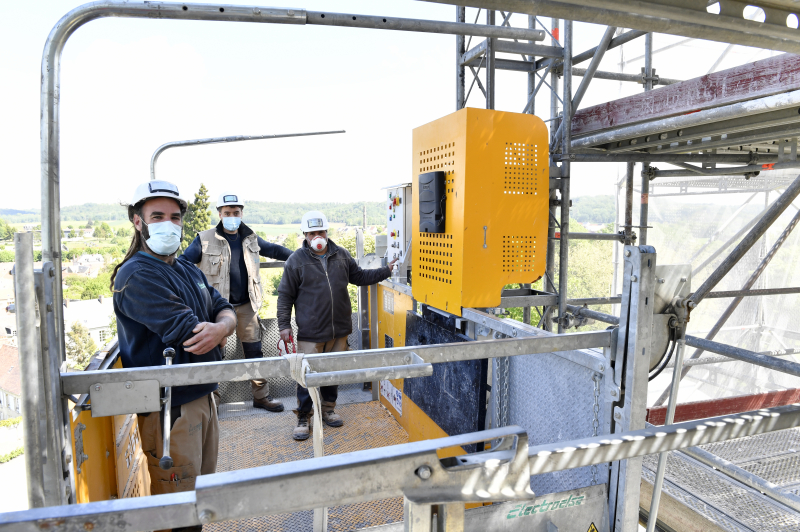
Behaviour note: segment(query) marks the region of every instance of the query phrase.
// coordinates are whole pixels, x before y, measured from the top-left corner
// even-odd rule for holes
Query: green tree
[[[89,229],[93,227],[93,223],[91,219],[89,219],[86,224],[85,227],[85,228]]]
[[[107,222],[103,222],[95,226],[93,234],[95,238],[105,239],[112,238],[114,235],[113,231]]]
[[[183,228],[184,234],[180,249],[181,252],[187,248],[195,238],[197,234],[211,228],[211,214],[209,210],[210,203],[207,189],[202,182],[193,202],[189,204],[186,214],[183,221]]]
[[[117,321],[116,314],[113,314],[109,316],[110,320],[109,326],[111,335],[111,337],[115,336],[117,333]]]
[[[9,240],[13,239],[14,229],[12,226],[2,219],[0,219],[0,240]]]
[[[66,346],[67,364],[70,369],[79,370],[83,370],[89,364],[91,357],[97,352],[97,347],[88,330],[84,325],[77,321],[72,324],[70,331],[67,333]]]
[[[286,238],[282,244],[283,246],[292,251],[294,251],[300,247],[299,241],[301,236],[297,233],[290,233]]]
[[[96,299],[102,296],[110,297],[113,295],[110,289],[110,267],[106,267],[94,278],[87,277],[82,275],[71,275],[64,277],[64,283],[67,287],[63,294],[64,298],[74,300],[85,300]]]

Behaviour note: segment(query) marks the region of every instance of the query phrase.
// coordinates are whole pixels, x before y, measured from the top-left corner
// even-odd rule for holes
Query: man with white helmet
[[[217,207],[220,220],[216,227],[199,233],[181,256],[198,266],[206,276],[210,284],[233,305],[237,315],[237,337],[242,343],[245,359],[262,358],[261,332],[258,315],[263,299],[259,264],[261,256],[286,261],[293,251],[281,246],[267,242],[254,233],[242,220],[244,205],[240,195],[234,192],[227,192],[218,196]],[[273,412],[282,412],[285,406],[270,395],[267,381],[262,379],[251,380],[251,389],[253,396],[253,406]]]
[[[236,316],[231,305],[209,284],[204,274],[192,264],[175,256],[182,238],[182,219],[188,205],[174,184],[155,179],[138,186],[128,210],[128,215],[135,228],[130,248],[122,262],[115,267],[111,279],[121,358],[124,368],[158,366],[165,363],[163,352],[168,347],[175,349],[174,364],[222,361],[221,348],[236,326]],[[213,383],[172,387],[170,451],[174,466],[166,470],[161,469],[159,461],[163,454],[162,423],[159,414],[140,414],[138,419],[142,448],[147,458],[152,495],[194,490],[196,476],[216,471],[219,431],[216,407],[212,393],[218,386]]]
[[[346,250],[327,238],[328,222],[323,212],[311,211],[302,216],[301,229],[305,237],[301,247],[286,261],[283,277],[278,289],[277,316],[281,339],[290,345],[292,341],[291,316],[293,306],[298,333],[297,351],[307,354],[342,351],[347,351],[347,338],[352,330],[352,310],[347,287],[350,283],[360,286],[373,285],[389,277],[396,258],[385,267],[367,270],[361,268]],[[299,421],[293,432],[293,439],[304,440],[309,437],[309,420],[313,404],[308,390],[298,384],[297,388],[298,408],[296,412]],[[325,386],[320,388],[322,421],[330,427],[343,426],[343,420],[334,410],[338,394],[338,386]]]

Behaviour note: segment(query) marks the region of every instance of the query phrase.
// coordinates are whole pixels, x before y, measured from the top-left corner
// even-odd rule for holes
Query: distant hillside
[[[607,196],[582,196],[573,198],[570,213],[571,217],[582,223],[610,223],[615,221],[615,204],[613,195]]]
[[[362,225],[364,204],[367,208],[367,223],[372,225],[385,223],[384,202],[327,203],[293,203],[245,202],[244,222],[254,224],[284,224],[299,223],[303,214],[310,210],[323,211],[331,223],[345,223],[349,225]],[[88,203],[83,205],[63,207],[61,211],[61,221],[77,221],[100,220],[107,221],[127,219],[127,210],[118,204],[108,204]],[[12,209],[0,210],[0,217],[8,223],[40,223],[39,211],[20,211]]]

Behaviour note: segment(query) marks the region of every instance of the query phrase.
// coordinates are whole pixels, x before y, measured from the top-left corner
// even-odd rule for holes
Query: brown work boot
[[[331,427],[339,427],[343,425],[343,421],[342,417],[334,412],[335,403],[326,402],[322,402],[321,408],[322,416],[322,421],[327,425]]]
[[[297,410],[294,411],[298,418],[297,425],[293,431],[292,436],[294,440],[300,441],[308,439],[310,435],[310,421],[313,414],[309,413],[300,412]]]
[[[260,399],[253,398],[253,407],[263,409],[272,412],[282,412],[284,408],[283,404],[276,400],[270,395]]]

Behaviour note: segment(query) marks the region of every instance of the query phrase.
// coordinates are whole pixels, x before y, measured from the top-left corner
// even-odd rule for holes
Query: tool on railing
[[[169,455],[170,449],[171,409],[171,387],[167,385],[164,389],[164,394],[162,401],[164,410],[163,419],[163,452],[162,457],[159,461],[159,465],[162,470],[170,470],[173,466],[173,460]],[[175,355],[175,350],[169,346],[163,352],[163,356],[165,357],[167,366],[171,366]]]

